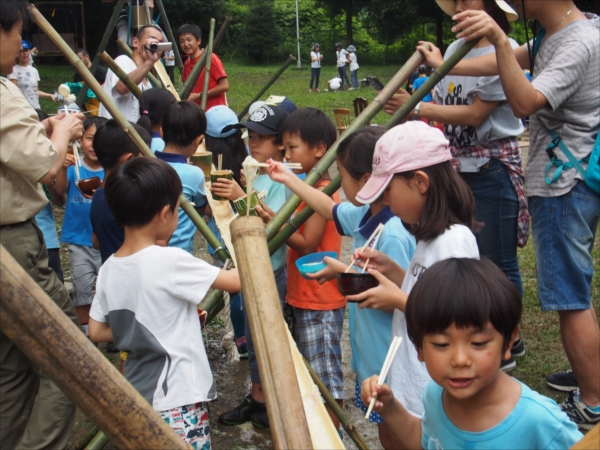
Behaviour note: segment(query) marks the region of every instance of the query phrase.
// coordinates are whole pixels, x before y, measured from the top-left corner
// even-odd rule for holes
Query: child
[[[165,144],[162,138],[162,123],[166,109],[172,104],[177,102],[172,93],[166,89],[158,88],[152,88],[143,92],[139,99],[139,118],[137,123],[143,127],[151,134],[152,138],[150,147],[153,152],[164,150]]]
[[[92,294],[94,281],[101,265],[100,252],[92,247],[92,230],[90,218],[91,201],[92,197],[80,192],[77,186],[74,155],[67,155],[63,168],[57,177],[55,185],[57,194],[61,195],[68,194],[61,235],[61,242],[69,244],[69,252],[74,294],[72,299],[83,330],[88,334],[89,311],[92,300]],[[79,163],[79,171],[81,180],[94,177],[104,178],[104,172],[93,149],[93,139],[97,129],[107,120],[99,117],[87,118],[83,123],[84,132],[81,141],[81,148],[84,154]]]
[[[250,152],[253,158],[260,162],[266,162],[270,159],[278,161],[283,161],[285,149],[279,130],[282,123],[288,115],[283,107],[272,105],[264,105],[251,114],[248,121],[226,127],[224,131],[242,128],[247,128],[249,134]],[[269,428],[269,420],[266,412],[265,399],[255,354],[251,332],[246,318],[245,332],[248,352],[250,373],[252,385],[250,394],[246,396],[240,405],[235,408],[220,415],[219,420],[223,423],[229,425],[236,425],[250,421],[255,426],[261,428]],[[267,207],[273,211],[279,210],[286,200],[285,186],[271,180],[263,168],[255,180],[254,189],[261,193],[264,189],[268,191],[264,201]],[[285,265],[287,247],[283,246],[270,258],[278,290],[281,305],[283,310],[286,294],[287,271]],[[220,179],[212,185],[212,190],[217,194],[233,200],[241,197],[246,194],[236,182]],[[209,111],[208,116],[219,107],[215,107]]]
[[[316,282],[303,279],[295,264],[296,260],[302,256],[316,252],[329,251],[341,252],[341,236],[337,233],[335,223],[318,215],[313,215],[286,241],[289,248],[287,263],[288,277],[286,302],[293,307],[295,338],[299,350],[320,377],[337,402],[342,405],[344,399],[341,344],[341,338],[346,300],[339,291],[335,280],[330,280],[321,285]],[[302,168],[296,172],[307,173],[316,165],[336,139],[337,135],[335,124],[321,111],[314,108],[301,108],[291,114],[283,121],[280,131],[286,151],[285,158],[289,162],[301,164]],[[327,170],[313,187],[321,191],[332,181]],[[330,415],[335,426],[339,427],[339,419],[328,409]],[[299,214],[307,205],[303,202],[297,210]],[[336,203],[340,202],[339,194],[335,193],[333,198]]]
[[[391,426],[400,447],[407,448],[442,449],[467,448],[494,449],[528,449],[569,448],[583,436],[553,400],[539,394],[500,370],[501,361],[509,357],[512,344],[518,336],[522,307],[520,295],[512,283],[496,265],[488,260],[460,259],[450,258],[436,263],[428,268],[411,291],[406,307],[408,335],[412,343],[403,340],[400,347],[416,347],[420,361],[424,362],[432,378],[424,392],[424,413],[422,419],[415,417],[405,409],[401,399],[395,399],[390,387],[378,383],[378,376],[373,376],[363,383],[361,397],[366,404],[377,394],[375,408]]]
[[[352,87],[348,90],[359,89],[358,76],[358,72],[359,66],[357,60],[356,52],[356,48],[352,45],[350,45],[347,50],[349,54],[348,53],[349,68],[351,73]]]
[[[317,42],[313,47],[311,54],[311,76],[309,88],[309,93],[312,92],[313,84],[314,84],[316,92],[320,92],[319,86],[319,82],[321,69],[321,64],[323,57],[320,53],[320,46]]]
[[[419,89],[423,83],[425,83],[429,78],[428,74],[429,70],[427,66],[422,64],[418,67],[418,71],[419,77],[414,80],[413,85],[413,90],[415,91]],[[423,98],[422,102],[429,103],[433,101],[432,94],[433,90]]]
[[[321,216],[328,220],[334,220],[340,236],[352,236],[354,249],[364,246],[371,235],[380,224],[385,224],[376,248],[393,259],[397,264],[406,269],[416,246],[414,238],[407,232],[399,218],[392,213],[389,206],[384,205],[382,195],[370,205],[363,205],[356,201],[356,194],[371,176],[373,155],[376,143],[386,130],[379,127],[365,127],[347,137],[337,148],[337,166],[342,179],[342,188],[349,202],[337,204],[328,196],[316,189],[310,187],[289,173],[283,165],[272,163],[268,173],[278,181],[283,183],[302,199]],[[352,350],[351,367],[356,374],[356,396],[355,405],[366,412],[367,408],[360,400],[360,387],[364,379],[381,369],[386,356],[386,349],[390,346],[393,311],[393,305],[387,305],[384,299],[374,296],[359,304],[353,303],[349,304],[349,318],[350,340]],[[337,273],[346,271],[347,264],[327,257],[328,268],[308,276],[323,282],[334,279]],[[383,421],[377,413],[372,413],[369,420],[382,425]]]
[[[202,36],[201,30],[198,26],[191,24],[184,24],[177,30],[176,37],[181,49],[188,57],[184,64],[182,76],[182,80],[186,81],[198,61],[205,50],[200,48]],[[211,59],[211,63],[207,96],[206,111],[215,106],[220,105],[227,105],[226,93],[230,90],[226,72],[219,57],[213,51]],[[202,70],[188,99],[200,105],[201,97],[204,87],[205,68]]]
[[[377,251],[355,252],[354,258],[361,261],[370,258],[369,272],[380,278],[380,285],[372,290],[388,297],[395,306],[392,335],[403,337],[408,342],[404,312],[407,296],[421,274],[437,261],[453,257],[479,258],[478,248],[473,231],[476,227],[473,196],[469,188],[452,167],[448,142],[440,131],[421,122],[412,121],[392,128],[378,141],[373,159],[373,174],[357,195],[357,200],[368,205],[384,193],[384,200],[404,223],[409,225],[408,229],[416,238],[417,246],[406,272],[388,257]],[[430,378],[424,365],[418,359],[414,347],[402,344],[391,366],[389,382],[396,395],[411,414],[420,417],[423,412],[422,394]],[[360,301],[373,294],[367,293],[347,297],[349,301]]]
[[[90,334],[95,342],[114,341],[118,348],[128,353],[125,377],[177,433],[183,439],[195,448],[210,448],[210,432],[206,402],[216,399],[216,390],[203,343],[197,305],[210,288],[236,292],[241,288],[237,269],[223,271],[176,248],[156,246],[156,240],[167,240],[177,227],[179,200],[182,184],[175,170],[163,161],[150,158],[134,158],[112,170],[105,187],[106,199],[116,220],[125,230],[125,239],[122,247],[102,265],[91,313]]]
[[[165,148],[163,152],[158,151],[154,154],[160,159],[168,163],[175,169],[179,176],[183,185],[183,193],[190,202],[194,204],[199,214],[203,214],[207,203],[205,191],[205,178],[201,169],[188,163],[188,159],[193,155],[204,138],[206,130],[206,118],[204,112],[195,103],[188,101],[180,101],[170,106],[165,113],[163,124],[163,135],[165,143]],[[179,224],[168,245],[181,248],[193,255],[194,246],[194,235],[197,228],[183,209],[179,209]]]
[[[93,144],[98,160],[105,172],[105,178],[119,165],[139,155],[139,149],[114,119],[110,119],[95,133]],[[103,185],[95,191],[91,204],[90,217],[92,228],[92,241],[94,248],[100,251],[102,264],[123,245],[124,237],[124,228],[117,224],[106,202]],[[138,124],[131,124],[149,147],[151,138],[148,132]]]

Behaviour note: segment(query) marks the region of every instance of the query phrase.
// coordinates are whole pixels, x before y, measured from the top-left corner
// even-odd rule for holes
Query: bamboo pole
[[[287,60],[255,96],[242,110],[238,115],[238,120],[242,120],[242,119],[248,112],[252,104],[258,100],[272,85],[281,75],[296,59],[294,56],[290,55]]]
[[[215,37],[213,47],[213,51],[217,52],[216,51],[220,44],[224,36],[227,29],[233,20],[232,17],[228,16],[229,17],[226,17],[217,34]]]
[[[113,440],[118,448],[169,448],[189,449],[185,442],[166,424],[147,402],[94,346],[81,331],[60,309],[14,259],[4,247],[0,246],[0,328],[5,335],[14,342],[27,357],[44,372],[75,402],[77,406]]]
[[[122,8],[126,0],[118,0],[110,20],[105,31],[93,60],[89,69],[91,73],[94,73],[99,65],[100,61],[99,54],[105,50],[116,25]],[[76,102],[79,107],[82,108],[88,88],[87,84],[84,82],[81,90],[78,95]]]
[[[129,57],[133,59],[133,50],[128,46],[126,42],[119,38],[116,42],[123,52]],[[148,72],[147,77],[154,87],[162,87],[162,84],[152,73]]]
[[[211,64],[212,60],[213,46],[214,39],[215,19],[211,17],[210,24],[209,39],[208,44],[205,51],[206,55],[205,75],[204,80],[204,84],[201,96],[201,107],[203,111],[205,111],[208,97]]]
[[[75,449],[78,450],[83,450],[92,440],[97,434],[99,432],[99,428],[95,425],[93,425],[90,429],[77,443]]]
[[[141,88],[137,85],[129,78],[127,73],[110,57],[105,50],[100,56],[102,60],[115,74],[122,81],[135,97],[139,99],[142,93]]]
[[[60,50],[65,57],[88,84],[99,100],[105,106],[109,113],[128,135],[144,155],[150,157],[156,157],[150,149],[116,106],[109,95],[106,93],[94,77],[58,33],[53,28],[34,5],[30,5],[29,7],[35,21],[38,26]],[[180,198],[180,205],[210,245],[214,248],[218,248],[221,246],[220,242],[184,195],[182,194]],[[226,249],[221,249],[217,252],[217,256],[224,262],[229,258]]]
[[[161,14],[162,20],[163,25],[168,38],[172,42],[174,54],[176,63],[181,73],[183,70],[183,65],[179,49],[178,44],[174,35],[166,13],[162,0],[154,0],[160,14]]]
[[[100,450],[104,448],[108,443],[109,439],[107,435],[100,431],[93,438],[85,448],[85,450]]]
[[[199,77],[202,70],[205,66],[206,58],[206,52],[207,51],[203,52],[195,66],[194,66],[187,79],[183,83],[179,90],[179,95],[182,100],[188,99]]]
[[[388,130],[401,123],[413,110],[416,106],[450,71],[457,63],[461,61],[464,57],[480,41],[478,40],[465,42],[439,67],[419,89],[417,89],[409,99],[388,121],[385,126]]]
[[[242,216],[231,223],[231,232],[234,248],[238,261],[238,268],[244,293],[246,312],[251,329],[266,402],[274,448],[283,449],[313,449],[297,377],[295,371],[290,347],[279,301],[279,297],[267,247],[265,229],[261,218],[250,216]]]
[[[148,2],[148,0],[144,0],[144,8],[147,21],[148,25],[152,25],[152,14],[151,14]]]

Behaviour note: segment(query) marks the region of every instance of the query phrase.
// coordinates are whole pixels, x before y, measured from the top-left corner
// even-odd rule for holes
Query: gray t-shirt
[[[434,100],[436,104],[445,105],[471,105],[475,96],[484,101],[496,101],[500,102],[479,127],[445,124],[445,133],[452,146],[460,148],[520,135],[524,131],[521,121],[515,117],[507,101],[500,81],[499,76],[475,77],[448,75],[434,88]],[[472,49],[463,59],[474,58],[495,52],[495,48],[491,45],[485,47]],[[459,39],[451,44],[444,55],[446,61],[463,43],[465,39]],[[518,47],[517,43],[511,39],[512,47]]]
[[[546,40],[541,46],[535,61],[532,86],[546,97],[550,106],[541,109],[530,117],[530,145],[529,156],[526,168],[527,196],[555,197],[563,195],[571,191],[577,180],[582,178],[575,169],[564,170],[558,181],[550,185],[545,182],[545,169],[550,160],[545,150],[551,139],[547,129],[555,131],[578,160],[590,154],[600,127],[600,20],[597,16],[589,15],[590,20],[574,22]],[[557,147],[556,151],[557,157],[567,162],[567,158]]]

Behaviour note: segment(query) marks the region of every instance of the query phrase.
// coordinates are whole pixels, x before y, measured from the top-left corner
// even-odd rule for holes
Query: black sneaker
[[[511,353],[513,357],[521,357],[525,355],[526,353],[525,347],[523,342],[521,338],[518,338],[514,343],[511,349]]]
[[[570,370],[565,372],[561,372],[549,375],[546,379],[547,384],[552,388],[561,391],[570,392],[579,388],[578,383],[572,370]]]
[[[501,361],[501,365],[500,369],[505,372],[508,372],[516,368],[517,364],[512,355],[509,359]]]
[[[251,420],[251,416],[255,413],[264,412],[266,416],[266,407],[265,403],[256,402],[250,394],[245,397],[240,405],[229,411],[222,413],[218,418],[219,421],[224,424],[233,426],[242,424]]]
[[[564,402],[559,405],[562,411],[568,415],[570,420],[576,424],[580,428],[586,430],[590,430],[600,423],[600,414],[593,411],[584,403],[581,401],[578,389],[575,391],[571,392],[568,398]]]
[[[259,411],[253,412],[250,416],[250,420],[253,426],[261,429],[268,430],[270,429],[270,425],[268,416],[265,405],[264,407],[263,405],[264,411]]]

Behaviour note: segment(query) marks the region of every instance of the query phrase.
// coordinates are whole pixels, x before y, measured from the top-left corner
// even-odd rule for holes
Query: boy
[[[198,61],[205,50],[200,48],[202,36],[201,30],[198,26],[191,24],[184,24],[177,30],[176,37],[181,49],[189,58],[185,61],[182,76],[183,81],[186,81]],[[219,57],[213,51],[211,59],[211,65],[207,96],[206,111],[217,105],[227,105],[226,94],[229,90],[229,86],[226,72]],[[205,69],[202,70],[188,99],[200,105],[202,92],[204,88]]]
[[[90,216],[92,197],[79,191],[77,184],[77,175],[75,169],[75,155],[67,155],[63,169],[57,177],[55,186],[57,195],[68,195],[61,235],[61,242],[69,244],[69,252],[74,294],[73,299],[74,306],[84,332],[88,334],[89,311],[92,300],[92,294],[94,281],[101,265],[100,253],[92,245],[92,230]],[[96,130],[107,120],[100,117],[91,117],[83,122],[84,133],[81,139],[81,148],[84,154],[79,163],[79,174],[81,180],[94,177],[104,178],[104,172],[93,149],[93,140]]]
[[[285,149],[279,130],[280,126],[288,114],[284,107],[273,105],[263,105],[251,114],[248,121],[226,127],[222,130],[226,132],[232,129],[247,128],[249,136],[249,147],[251,156],[259,162],[263,163],[271,159],[278,161],[283,161]],[[241,404],[235,408],[220,415],[218,420],[227,425],[237,425],[250,421],[257,428],[269,429],[269,421],[265,404],[265,397],[263,391],[250,328],[246,317],[245,332],[247,345],[251,383],[251,393],[244,398]],[[254,189],[259,192],[268,191],[264,201],[267,207],[273,211],[279,210],[286,200],[285,185],[273,182],[266,173],[266,168],[262,168],[254,184]],[[283,310],[286,294],[287,271],[285,266],[286,254],[286,247],[282,246],[271,258],[272,267],[274,272],[280,300]],[[233,181],[222,179],[212,185],[212,190],[217,194],[235,200],[245,195],[244,191]]]
[[[520,295],[512,283],[495,264],[488,260],[462,259],[452,258],[434,264],[420,277],[408,297],[406,312],[408,334],[432,378],[424,393],[424,414],[422,419],[413,416],[395,399],[388,385],[379,385],[377,375],[365,380],[362,387],[361,398],[367,405],[376,394],[375,410],[381,414],[391,430],[397,440],[396,447],[434,449],[467,448],[510,449],[569,448],[583,436],[554,402],[501,371],[501,361],[509,356],[513,342],[518,336],[522,308]],[[400,345],[413,345],[407,341]]]
[[[210,288],[236,292],[241,288],[237,270],[223,271],[204,262],[177,248],[155,246],[156,240],[167,240],[177,227],[179,201],[182,185],[175,170],[164,162],[150,158],[134,158],[112,170],[105,186],[106,200],[118,224],[124,227],[125,239],[122,247],[102,265],[91,314],[90,331],[92,340],[96,342],[114,341],[117,347],[128,353],[125,377],[177,433],[184,440],[196,448],[210,448],[210,432],[206,402],[216,399],[216,391],[205,350],[196,306]]]
[[[118,166],[135,157],[139,156],[139,149],[121,128],[115,120],[111,118],[95,134],[93,144],[98,160],[105,172],[105,178]],[[95,249],[100,251],[102,264],[123,245],[124,233],[123,227],[117,224],[106,202],[103,185],[95,191],[92,201],[90,216],[92,227],[92,243]],[[132,124],[133,127],[148,146],[150,146],[151,136],[144,128],[136,124]]]
[[[207,204],[205,189],[205,178],[201,169],[188,163],[189,158],[197,151],[198,146],[202,143],[207,126],[206,117],[200,107],[191,101],[181,101],[168,107],[165,113],[162,126],[165,145],[164,150],[154,152],[157,158],[166,162],[173,167],[179,176],[183,186],[183,193],[190,202],[194,204],[199,214],[203,214]],[[179,208],[179,224],[168,245],[172,247],[179,247],[193,255],[194,246],[194,235],[196,231],[196,226],[183,210]]]
[[[315,280],[307,280],[302,277],[295,264],[296,260],[305,255],[323,251],[334,251],[339,254],[341,250],[341,237],[338,233],[334,222],[315,214],[286,241],[289,248],[287,263],[288,277],[286,302],[293,307],[294,329],[294,337],[299,350],[319,376],[338,403],[342,406],[344,397],[344,385],[342,368],[341,337],[346,300],[339,291],[335,280],[328,281],[321,285]],[[280,130],[286,150],[285,159],[291,163],[301,163],[302,169],[293,172],[309,173],[335,141],[337,136],[336,127],[326,114],[316,108],[302,108],[289,115],[282,124]],[[321,190],[332,181],[327,170],[314,187]],[[339,419],[327,408],[335,426],[339,428]],[[303,201],[296,212],[301,212],[307,205]],[[337,193],[332,198],[339,204],[340,198]]]

